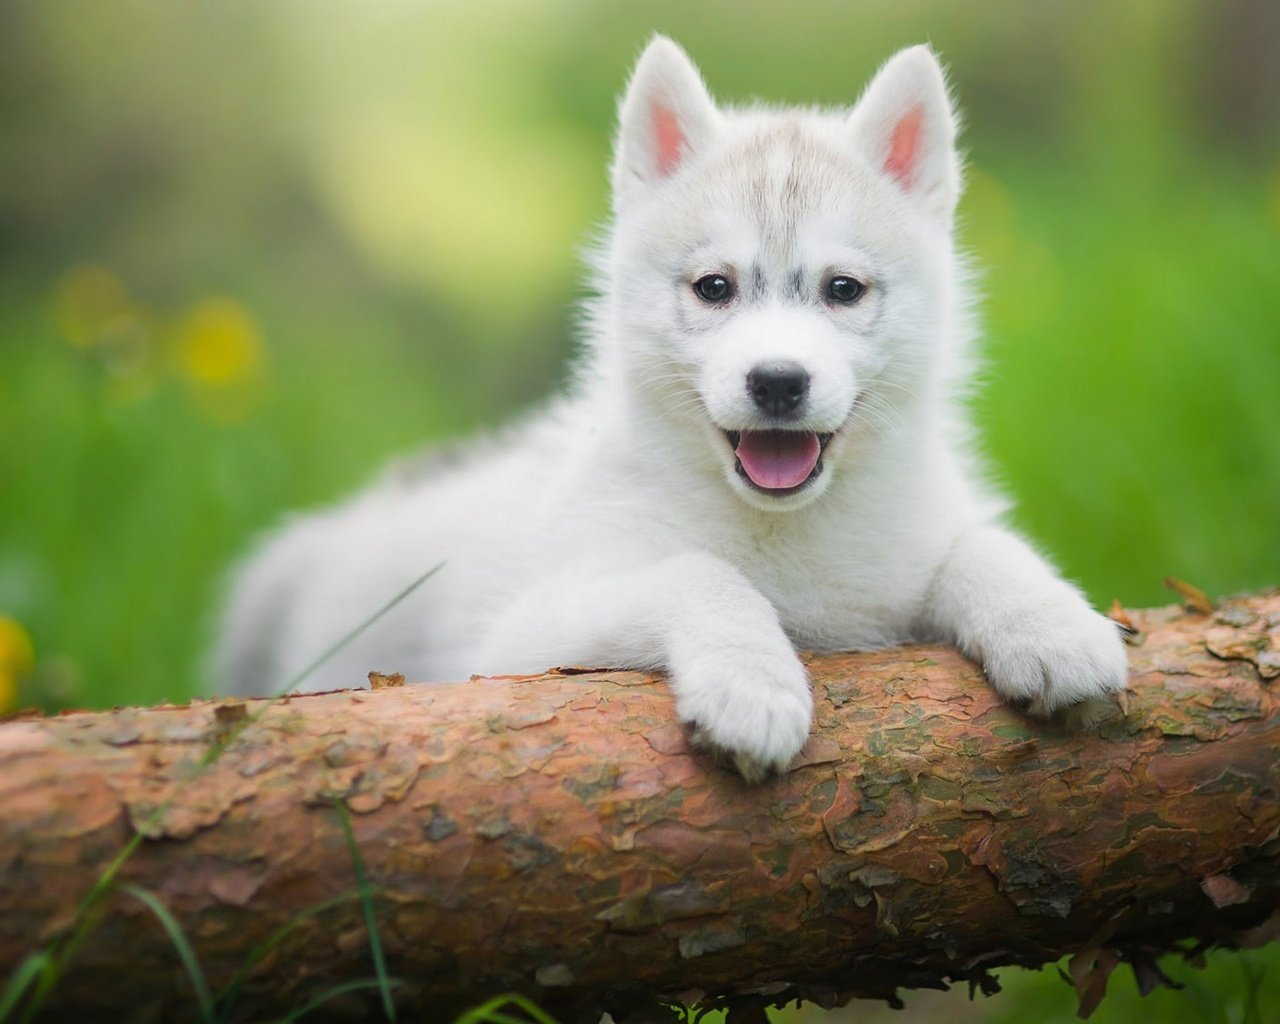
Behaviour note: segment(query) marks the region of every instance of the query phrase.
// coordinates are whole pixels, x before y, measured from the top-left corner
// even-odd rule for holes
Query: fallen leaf
[[[1097,1008],[1105,994],[1108,979],[1120,961],[1119,954],[1104,946],[1114,934],[1123,915],[1123,909],[1112,916],[1068,962],[1070,980],[1076,991],[1078,1002],[1077,1016],[1082,1019],[1089,1017]]]
[[[383,673],[371,670],[368,674],[371,689],[376,690],[394,687],[402,687],[405,683],[405,676],[401,673]]]
[[[1108,611],[1107,616],[1116,623],[1127,633],[1137,633],[1138,629],[1133,623],[1130,617],[1117,598],[1113,600],[1113,604]]]
[[[1215,607],[1214,603],[1203,591],[1191,584],[1173,577],[1165,577],[1163,581],[1164,586],[1180,595],[1189,609],[1202,614],[1211,614]]]
[[[1083,952],[1072,958],[1068,966],[1076,991],[1078,1002],[1077,1016],[1081,1019],[1087,1019],[1097,1009],[1105,995],[1109,977],[1120,962],[1119,954],[1110,949],[1097,949],[1090,957]]]
[[[1144,997],[1161,987],[1180,991],[1184,986],[1168,977],[1160,968],[1153,955],[1143,952],[1130,953],[1130,962],[1139,992]]]
[[[1145,642],[1145,636],[1134,623],[1119,601],[1115,599],[1106,616],[1116,623],[1126,644],[1133,646],[1142,646]]]

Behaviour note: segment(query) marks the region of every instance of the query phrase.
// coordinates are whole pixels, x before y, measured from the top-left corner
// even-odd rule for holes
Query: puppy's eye
[[[732,282],[722,274],[708,274],[696,280],[693,284],[693,290],[698,297],[709,304],[723,304],[732,298],[735,290]]]
[[[831,303],[841,305],[851,305],[857,302],[866,291],[866,286],[861,282],[851,277],[842,275],[832,277],[827,283],[825,290],[825,298]]]

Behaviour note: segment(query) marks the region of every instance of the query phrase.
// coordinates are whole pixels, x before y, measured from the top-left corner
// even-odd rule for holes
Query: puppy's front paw
[[[675,681],[681,718],[693,726],[693,743],[727,758],[747,782],[758,783],[772,773],[784,771],[808,739],[812,716],[812,700],[807,675],[795,654],[789,649],[784,653],[725,652],[718,658],[706,655],[695,665],[687,666]]]
[[[1067,599],[1012,618],[984,637],[979,653],[988,679],[1005,701],[1026,705],[1031,714],[1046,716],[1070,707],[1076,724],[1091,724],[1114,713],[1116,700],[1127,684],[1128,658],[1120,632],[1112,621],[1093,611],[1082,599],[1073,594]]]

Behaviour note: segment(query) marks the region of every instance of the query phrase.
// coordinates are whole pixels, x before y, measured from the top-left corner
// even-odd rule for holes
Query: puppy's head
[[[689,58],[672,41],[658,36],[643,53],[621,105],[613,178],[615,225],[610,253],[607,313],[626,377],[642,400],[660,408],[667,419],[690,427],[707,455],[719,460],[729,485],[754,507],[785,511],[811,502],[826,489],[846,453],[893,424],[902,407],[924,393],[939,356],[955,278],[950,232],[959,186],[954,120],[938,62],[924,46],[903,50],[886,64],[851,111],[767,110],[726,111],[716,107]]]

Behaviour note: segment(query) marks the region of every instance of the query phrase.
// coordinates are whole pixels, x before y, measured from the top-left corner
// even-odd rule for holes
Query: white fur
[[[967,381],[968,300],[950,229],[959,186],[954,119],[938,63],[923,46],[901,52],[884,67],[853,112],[716,108],[689,59],[661,36],[646,49],[620,108],[611,238],[598,259],[588,353],[573,394],[458,464],[415,475],[401,470],[340,506],[296,521],[272,537],[239,573],[219,654],[220,686],[228,692],[267,692],[308,662],[426,568],[444,561],[441,572],[308,679],[308,688],[360,685],[368,669],[400,670],[416,679],[461,679],[472,673],[536,672],[556,663],[668,669],[681,717],[753,779],[786,766],[808,736],[812,698],[795,646],[831,650],[944,638],[982,661],[996,690],[1040,713],[1110,696],[1125,686],[1127,659],[1116,630],[1020,539],[998,524],[1003,504],[980,488],[968,461],[961,393]],[[753,365],[785,359],[802,363],[812,383],[796,427],[833,434],[819,477],[793,495],[762,494],[737,474],[726,431],[768,427],[743,383]],[[691,283],[707,273],[730,273],[741,287],[732,303],[713,306],[695,296]],[[822,300],[825,280],[838,272],[870,285],[861,301],[845,308]]]

